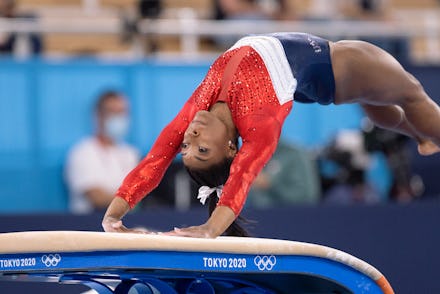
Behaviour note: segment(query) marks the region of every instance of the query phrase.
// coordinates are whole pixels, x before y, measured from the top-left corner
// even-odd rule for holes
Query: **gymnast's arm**
[[[186,228],[176,228],[170,235],[176,235],[192,237],[203,237],[214,238],[224,233],[240,213],[245,203],[251,184],[255,178],[274,153],[280,137],[281,129],[281,125],[275,118],[267,116],[267,117],[252,116],[245,119],[243,123],[249,127],[243,128],[248,131],[241,135],[243,140],[243,144],[236,156],[231,166],[229,178],[225,184],[219,201],[210,218],[203,225]]]
[[[191,119],[197,110],[191,98],[190,99],[171,123],[164,128],[155,142],[147,156],[127,175],[107,210],[102,223],[104,230],[110,232],[128,232],[129,230],[123,226],[121,221],[122,217],[142,199],[158,186],[166,170],[180,149],[180,145],[183,139],[183,135]]]
[[[105,231],[127,232],[129,230],[123,226],[121,220],[123,216],[158,185],[171,162],[178,152],[185,132],[189,124],[198,110],[207,110],[209,106],[208,102],[212,101],[218,94],[220,87],[221,76],[223,72],[222,58],[219,58],[211,67],[202,83],[200,84],[175,118],[162,131],[147,156],[140,162],[138,166],[129,173],[116,193],[116,196],[109,206],[102,222],[103,227]],[[198,103],[195,101],[205,101],[204,103]]]

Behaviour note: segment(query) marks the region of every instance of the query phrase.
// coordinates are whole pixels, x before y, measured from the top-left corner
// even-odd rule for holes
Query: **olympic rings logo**
[[[254,259],[254,263],[258,268],[261,271],[267,270],[269,271],[273,269],[273,268],[276,264],[276,257],[272,255],[270,256],[256,256]]]
[[[61,256],[58,254],[50,254],[46,255],[43,255],[41,259],[42,263],[45,264],[46,267],[50,267],[52,266],[54,267],[58,265],[58,264],[61,260]]]

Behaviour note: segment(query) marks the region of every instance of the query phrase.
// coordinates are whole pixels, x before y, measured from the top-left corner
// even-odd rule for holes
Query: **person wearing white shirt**
[[[140,156],[137,150],[123,141],[129,126],[128,103],[126,98],[120,93],[113,91],[103,92],[96,104],[95,110],[96,120],[96,131],[94,135],[83,139],[75,145],[73,147],[68,154],[66,168],[66,180],[69,190],[69,209],[72,213],[79,214],[90,213],[94,211],[104,210],[112,200],[117,189],[126,175],[138,164]]]

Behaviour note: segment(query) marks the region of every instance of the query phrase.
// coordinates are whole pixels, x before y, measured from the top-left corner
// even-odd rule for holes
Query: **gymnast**
[[[204,224],[185,228],[177,228],[164,234],[193,237],[214,238],[222,234],[247,236],[237,220],[244,205],[250,185],[276,149],[283,123],[292,108],[293,100],[304,103],[334,104],[359,103],[368,117],[378,126],[410,136],[418,142],[418,150],[421,155],[430,155],[440,151],[440,108],[425,92],[418,80],[409,73],[387,52],[369,43],[360,41],[344,41],[332,42],[306,33],[273,33],[275,34],[248,36],[241,39],[213,63],[204,79],[177,115],[162,131],[149,152],[139,165],[128,174],[108,208],[102,222],[104,230],[108,232],[141,232],[125,227],[122,222],[123,216],[158,185],[171,161],[180,151],[183,162],[191,177],[201,186],[198,197],[202,203],[209,201],[210,216]],[[239,136],[243,142],[239,148],[238,140]]]

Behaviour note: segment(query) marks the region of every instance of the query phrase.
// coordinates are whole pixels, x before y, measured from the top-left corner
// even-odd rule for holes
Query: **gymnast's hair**
[[[197,169],[186,167],[186,169],[191,177],[199,186],[203,186],[216,187],[225,184],[229,176],[230,167],[232,163],[233,159],[231,158],[226,158],[219,163],[212,166],[207,169]],[[250,235],[247,230],[242,227],[242,223],[247,223],[248,221],[240,216],[228,227],[224,234],[230,236],[249,237]],[[208,201],[209,217],[216,207],[218,200],[216,192],[215,191],[209,195]]]

